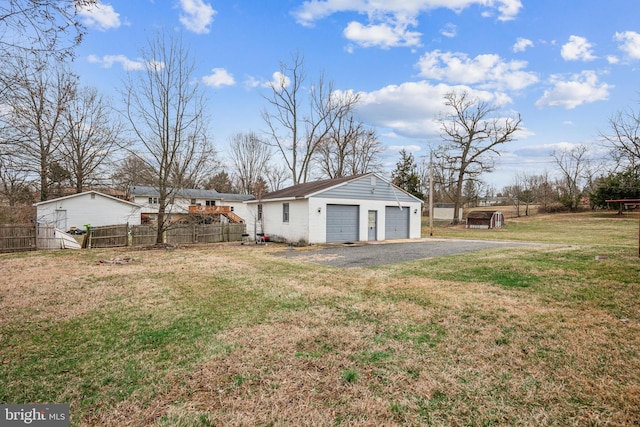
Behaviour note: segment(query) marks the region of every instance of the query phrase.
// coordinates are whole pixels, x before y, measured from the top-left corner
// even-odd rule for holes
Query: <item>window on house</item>
[[[216,201],[214,200],[207,200],[206,202],[206,206],[214,206],[216,205]]]
[[[191,199],[190,202],[191,205],[196,205],[196,199]]]
[[[149,197],[148,199],[148,203],[151,204],[158,204],[158,198],[156,197]]]
[[[258,220],[262,220],[263,214],[263,205],[261,204],[259,204],[257,208],[257,218]]]
[[[289,203],[283,203],[283,222],[288,223],[289,221]]]

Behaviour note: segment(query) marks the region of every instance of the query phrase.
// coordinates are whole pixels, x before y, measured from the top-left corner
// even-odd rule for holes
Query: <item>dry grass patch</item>
[[[533,295],[524,298],[517,291],[484,285],[464,285],[417,278],[388,281],[366,296],[356,291],[374,276],[380,278],[380,272],[361,271],[362,283],[353,278],[333,286],[342,299],[292,312],[283,312],[260,324],[231,329],[218,335],[230,349],[203,364],[144,408],[130,408],[127,401],[118,412],[126,417],[104,419],[98,424],[141,425],[355,425],[554,425],[591,424],[632,425],[639,420],[638,374],[628,370],[638,357],[628,352],[637,346],[638,324],[622,323],[605,312],[574,310],[560,304],[544,305]],[[423,305],[404,298],[393,302],[386,296],[401,286],[406,296],[422,293],[430,294],[431,304]],[[313,294],[313,287],[306,287],[306,293]]]
[[[71,403],[72,425],[101,426],[320,425],[434,425],[445,426],[516,425],[639,425],[640,419],[640,291],[637,280],[640,268],[632,246],[615,243],[610,246],[580,244],[558,250],[532,247],[482,252],[371,268],[338,269],[272,256],[284,246],[219,245],[164,251],[84,251],[0,256],[4,274],[0,279],[0,402],[54,402]],[[97,261],[125,255],[136,261],[125,265],[99,265]],[[607,262],[594,261],[595,253],[609,255]]]

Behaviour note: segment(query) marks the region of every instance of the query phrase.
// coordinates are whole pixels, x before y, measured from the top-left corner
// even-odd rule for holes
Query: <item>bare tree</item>
[[[262,142],[256,134],[252,132],[247,134],[237,133],[231,137],[229,145],[230,147],[230,155],[238,185],[238,190],[244,194],[252,194],[254,187],[258,180],[264,177],[267,167],[272,155],[270,146]]]
[[[627,110],[618,112],[609,119],[609,124],[611,133],[601,135],[605,142],[612,150],[613,157],[619,162],[625,163],[625,166],[630,166],[634,167],[640,164],[640,113],[636,112],[629,108]]]
[[[285,166],[281,165],[271,165],[266,169],[265,173],[266,183],[270,191],[276,191],[282,189],[287,181],[288,177],[288,171]]]
[[[589,168],[588,149],[585,145],[578,145],[571,148],[556,149],[552,154],[554,160],[561,173],[561,176],[557,183],[560,193],[561,201],[573,212],[577,210],[581,199],[584,193],[584,189],[589,176],[591,176]]]
[[[99,171],[105,165],[115,146],[117,139],[122,131],[122,126],[111,113],[111,107],[95,88],[82,88],[77,91],[69,103],[64,115],[65,123],[68,129],[66,137],[61,145],[61,151],[66,168],[70,174],[76,193],[82,192],[88,185],[95,184],[99,179]]]
[[[0,193],[11,208],[21,203],[33,203],[33,194],[32,189],[28,177],[28,171],[23,170],[22,167],[13,156],[7,155],[0,155]]]
[[[331,130],[323,140],[318,144],[316,156],[322,177],[335,178],[381,170],[381,164],[378,157],[383,150],[381,143],[378,139],[375,130],[366,128],[363,124],[355,119],[353,115],[347,115],[337,118]]]
[[[319,144],[325,139],[338,119],[349,114],[358,100],[358,96],[350,92],[340,93],[334,90],[332,83],[326,81],[322,74],[306,93],[306,74],[303,57],[298,53],[293,55],[291,65],[281,63],[276,81],[270,83],[271,95],[265,98],[271,107],[271,111],[263,110],[262,116],[269,129],[271,139],[268,143],[276,148],[281,155],[290,173],[293,184],[306,182],[310,175],[313,160]]]
[[[513,140],[515,132],[519,129],[521,118],[501,118],[491,117],[499,108],[477,98],[472,98],[467,91],[458,93],[454,91],[445,95],[445,105],[450,108],[449,112],[438,118],[445,143],[435,154],[440,157],[451,171],[455,180],[454,209],[453,223],[457,224],[459,220],[459,210],[461,206],[463,185],[466,180],[478,177],[481,173],[492,171],[494,166],[492,155],[500,155],[496,148],[501,144]]]
[[[536,200],[536,192],[535,186],[539,179],[537,176],[524,173],[518,173],[515,177],[511,186],[508,186],[503,189],[503,194],[513,203],[516,208],[516,216],[521,217],[520,207],[523,202],[525,205],[525,216],[529,216],[529,205]]]
[[[96,4],[96,0],[3,0],[0,4],[0,57],[4,58],[27,54],[52,55],[58,59],[70,56],[74,48],[80,43],[85,32],[85,28],[78,19],[78,13],[81,7],[88,7]]]
[[[207,134],[204,97],[194,74],[194,63],[190,58],[188,49],[183,45],[181,37],[158,32],[139,53],[146,67],[143,71],[130,73],[122,91],[126,115],[140,151],[132,148],[131,152],[155,171],[154,186],[159,193],[157,222],[158,228],[156,243],[162,244],[164,231],[168,225],[166,212],[172,198],[186,183],[190,186],[201,182],[209,171],[215,167],[215,152]]]
[[[153,186],[155,182],[155,171],[145,162],[140,159],[139,156],[128,153],[124,158],[111,162],[111,167],[113,171],[110,177],[112,183],[126,193],[130,187],[136,185]]]
[[[75,93],[77,81],[75,76],[59,64],[51,64],[40,57],[21,57],[14,60],[9,70],[15,79],[8,89],[7,103],[8,111],[3,117],[4,121],[5,142],[11,145],[11,154],[21,161],[23,168],[38,177],[41,202],[49,198],[50,175],[50,166],[59,159],[59,147],[67,133],[63,115]]]

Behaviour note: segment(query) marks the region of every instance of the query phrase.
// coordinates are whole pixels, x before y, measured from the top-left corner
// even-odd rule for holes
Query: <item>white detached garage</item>
[[[106,195],[96,191],[85,192],[46,201],[40,202],[34,204],[37,210],[37,223],[52,225],[61,230],[66,231],[73,227],[82,229],[86,223],[95,226],[100,226],[121,224],[140,225],[141,213],[141,206],[137,204]]]
[[[301,244],[313,243],[371,241],[421,237],[421,209],[422,201],[373,173],[319,181],[296,185],[266,195],[261,198],[247,202],[257,210],[258,223],[257,229],[272,239]]]

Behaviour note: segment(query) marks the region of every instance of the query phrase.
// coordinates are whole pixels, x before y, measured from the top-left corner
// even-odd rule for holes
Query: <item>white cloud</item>
[[[110,4],[103,4],[99,1],[94,5],[84,6],[80,7],[78,13],[81,17],[84,24],[88,27],[95,28],[101,31],[105,31],[117,28],[121,26],[120,16]]]
[[[498,19],[504,21],[514,20],[522,6],[522,4],[520,0],[503,0],[498,2],[498,9],[501,14]]]
[[[89,55],[87,60],[91,63],[95,63],[99,64],[104,68],[111,68],[114,64],[118,63],[122,66],[124,70],[131,71],[140,70],[144,69],[144,62],[139,60],[132,60],[128,59],[125,55],[106,55],[101,58],[95,55]]]
[[[567,43],[562,46],[561,53],[563,59],[569,61],[575,61],[579,60],[586,61],[590,61],[596,59],[592,51],[592,46],[586,38],[578,36],[572,35]]]
[[[243,84],[245,88],[250,89],[259,87],[268,88],[274,88],[278,89],[282,87],[286,88],[290,86],[291,82],[290,78],[283,74],[279,71],[272,73],[271,80],[265,80],[257,78],[253,76],[248,76],[244,78]]]
[[[615,34],[614,39],[622,43],[619,48],[628,56],[628,58],[633,60],[640,59],[640,34],[636,32],[632,31],[628,31],[624,32]]]
[[[457,28],[455,24],[449,23],[442,28],[440,32],[443,36],[447,37],[452,38],[457,36]]]
[[[273,73],[272,80],[263,84],[264,87],[274,87],[276,88],[285,87],[285,88],[290,86],[291,82],[290,78],[278,71]]]
[[[203,77],[202,80],[205,85],[217,88],[224,86],[232,86],[236,83],[234,78],[228,71],[223,68],[214,68],[211,74]]]
[[[513,51],[516,52],[524,52],[527,48],[535,46],[534,45],[534,44],[531,40],[524,38],[518,38],[516,42],[513,47]]]
[[[508,98],[501,94],[475,90],[466,86],[451,86],[444,83],[433,85],[426,81],[420,81],[387,86],[375,91],[360,93],[360,101],[357,108],[360,117],[367,123],[380,128],[390,129],[397,135],[423,139],[439,137],[440,127],[434,118],[447,109],[444,104],[444,95],[453,90],[467,91],[470,95],[491,103],[500,104],[507,102]]]
[[[521,0],[360,0],[305,0],[301,6],[292,13],[298,23],[307,26],[311,26],[317,21],[337,13],[346,12],[355,12],[368,18],[368,23],[350,22],[343,33],[346,37],[362,46],[387,48],[395,46],[415,46],[420,44],[419,39],[420,33],[408,30],[409,26],[416,26],[418,16],[423,13],[434,9],[443,8],[449,9],[459,13],[469,6],[478,5],[492,11],[497,11],[499,20],[505,21],[514,19],[522,7]],[[456,33],[445,28],[443,35],[450,37]]]
[[[614,86],[599,82],[597,74],[593,71],[582,71],[584,72],[572,76],[570,80],[563,80],[561,76],[552,76],[551,81],[553,87],[545,91],[543,95],[536,103],[536,107],[562,107],[566,109],[572,109],[583,104],[588,103],[605,100],[609,98],[609,91]]]
[[[345,38],[363,47],[379,47],[385,49],[392,47],[403,46],[419,46],[421,33],[409,31],[406,25],[397,25],[393,27],[386,23],[365,26],[352,20],[347,26],[343,32]]]
[[[180,15],[180,21],[188,30],[198,34],[205,34],[209,33],[209,26],[212,22],[216,12],[210,5],[201,0],[180,0],[180,7],[184,13]]]
[[[248,89],[256,88],[257,87],[262,86],[262,82],[258,79],[252,76],[247,76],[243,82],[244,87]]]
[[[468,85],[477,84],[484,88],[519,90],[537,82],[538,78],[535,73],[524,71],[528,64],[524,61],[505,61],[497,54],[484,54],[471,58],[463,53],[442,52],[435,50],[422,56],[417,64],[420,70],[420,75],[427,78]]]

